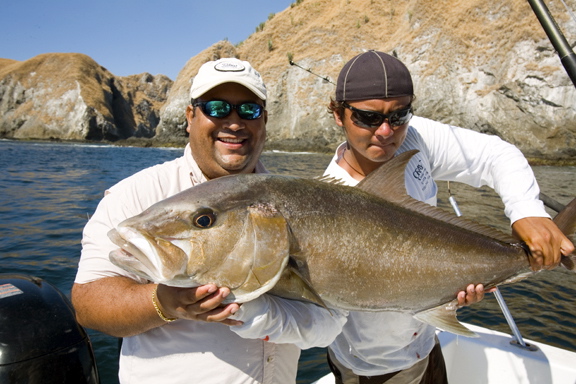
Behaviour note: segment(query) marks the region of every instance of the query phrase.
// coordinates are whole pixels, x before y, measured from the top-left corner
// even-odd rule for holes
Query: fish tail
[[[568,237],[572,235],[576,230],[576,197],[562,209],[556,216],[553,220],[560,230]]]
[[[562,256],[561,261],[561,265],[567,269],[571,271],[576,272],[576,255],[572,254],[567,256]]]
[[[554,222],[563,233],[565,235],[569,238],[576,232],[576,197],[562,209],[554,219]],[[562,256],[561,263],[568,270],[576,272],[576,255],[573,253],[567,256]]]

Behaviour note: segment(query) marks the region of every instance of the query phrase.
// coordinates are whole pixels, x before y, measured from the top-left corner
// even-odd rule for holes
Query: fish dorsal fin
[[[326,175],[322,176],[313,178],[315,180],[331,184],[342,185],[344,185],[344,181],[341,179]]]
[[[437,220],[443,221],[467,230],[473,231],[500,241],[507,243],[512,243],[516,241],[513,237],[493,228],[464,219],[437,207],[432,206],[411,197],[407,194],[405,184],[405,168],[412,157],[420,151],[416,150],[411,150],[402,153],[385,163],[362,180],[357,186],[357,188],[419,214],[427,216]]]
[[[412,157],[420,151],[412,150],[399,154],[372,172],[357,184],[357,187],[367,192],[391,202],[399,204],[405,204],[408,200],[406,199],[414,200],[407,195],[405,185],[405,168]]]
[[[467,328],[458,321],[456,316],[457,304],[457,300],[454,300],[453,302],[429,309],[418,313],[414,315],[417,320],[455,334],[470,337],[479,337],[476,333]]]

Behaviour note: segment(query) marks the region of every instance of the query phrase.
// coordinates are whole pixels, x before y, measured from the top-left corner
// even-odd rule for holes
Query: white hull
[[[511,344],[512,336],[485,328],[467,324],[465,325],[478,334],[479,338],[469,338],[460,336],[447,332],[438,332],[446,365],[450,384],[576,384],[576,353],[526,339],[525,343],[537,347],[537,351],[530,351]],[[334,384],[334,379],[332,375],[328,375],[314,383],[318,384]]]

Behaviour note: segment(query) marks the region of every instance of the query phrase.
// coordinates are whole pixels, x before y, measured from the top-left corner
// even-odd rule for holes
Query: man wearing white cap
[[[155,203],[200,183],[229,174],[267,172],[259,159],[265,143],[267,114],[265,108],[266,88],[259,74],[248,62],[230,58],[206,63],[200,69],[191,86],[191,104],[186,108],[187,129],[190,139],[182,157],[138,172],[107,190],[95,213],[85,227],[82,243],[83,247],[77,275],[72,291],[72,299],[79,321],[82,325],[123,339],[119,377],[121,383],[281,383],[295,383],[300,348],[328,345],[340,330],[345,318],[314,305],[264,295],[249,303],[221,305],[230,290],[210,284],[196,288],[175,288],[146,281],[113,265],[107,257],[117,247],[107,238],[107,232],[125,219],[136,215]],[[311,329],[312,325],[321,326],[322,332]]]

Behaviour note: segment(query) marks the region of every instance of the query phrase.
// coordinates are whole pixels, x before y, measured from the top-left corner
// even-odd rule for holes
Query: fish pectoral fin
[[[298,270],[294,268],[289,264],[288,271],[294,275],[292,278],[300,281],[303,289],[302,288],[303,298],[304,298],[325,308],[326,309],[330,310],[308,280],[302,276]]]
[[[468,337],[478,337],[478,335],[461,324],[457,319],[456,314],[457,306],[457,302],[455,299],[453,302],[446,304],[420,312],[414,315],[414,318],[420,321],[446,331],[456,334]]]
[[[296,300],[302,300],[314,303],[330,311],[320,296],[312,286],[310,282],[300,273],[293,258],[290,258],[289,264],[283,273],[282,277],[270,292],[271,294],[285,298]]]

